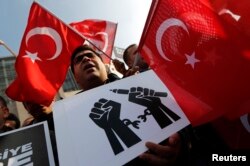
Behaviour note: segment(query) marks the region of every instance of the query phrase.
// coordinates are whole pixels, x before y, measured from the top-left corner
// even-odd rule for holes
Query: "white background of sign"
[[[55,126],[60,165],[120,165],[125,163],[147,150],[145,146],[145,141],[152,141],[158,143],[164,140],[171,135],[189,124],[189,122],[169,91],[152,70],[143,73],[120,80],[82,93],[55,103],[53,107]],[[110,89],[129,89],[132,87],[138,87],[138,86],[155,90],[157,92],[168,92],[168,97],[161,97],[161,102],[171,110],[175,112],[181,119],[174,123],[162,129],[160,127],[152,116],[148,116],[148,121],[139,123],[140,129],[130,128],[132,130],[140,137],[142,141],[129,148],[123,145],[124,151],[116,155],[113,152],[109,142],[103,129],[100,128],[88,117],[95,102],[96,102],[101,98],[103,98],[121,103],[121,110],[120,119],[130,119],[131,121],[138,120],[136,116],[144,114],[145,107],[129,102],[127,94],[117,94],[110,91]]]

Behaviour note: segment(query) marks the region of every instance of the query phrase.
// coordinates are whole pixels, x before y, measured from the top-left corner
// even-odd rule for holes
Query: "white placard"
[[[167,88],[153,71],[151,70],[146,72],[117,81],[92,89],[55,103],[53,109],[59,159],[60,165],[89,165],[87,166],[112,165],[116,166],[124,164],[147,150],[145,146],[145,141],[150,141],[158,143],[164,140],[174,133],[180,130],[190,123],[180,108]]]

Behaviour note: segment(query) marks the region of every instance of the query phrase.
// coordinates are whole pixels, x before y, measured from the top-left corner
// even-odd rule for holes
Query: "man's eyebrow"
[[[82,51],[76,54],[76,56],[81,55],[92,53],[95,53],[93,51],[89,50],[85,51]]]
[[[79,56],[81,56],[87,53],[82,52],[78,52],[80,53],[76,54],[75,58]]]

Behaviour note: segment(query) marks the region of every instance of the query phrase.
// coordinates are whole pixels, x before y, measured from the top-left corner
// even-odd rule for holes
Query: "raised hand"
[[[139,74],[139,67],[137,66],[134,67],[127,70],[126,71],[123,75],[123,77],[126,77],[134,75]]]
[[[112,62],[114,65],[117,71],[124,75],[126,71],[126,69],[125,64],[117,59],[114,59]]]
[[[128,99],[131,102],[147,107],[146,112],[145,111],[143,115],[138,116],[138,118],[140,118],[144,120],[145,123],[146,119],[146,116],[152,114],[155,119],[161,128],[165,128],[166,127],[175,121],[176,121],[181,118],[180,117],[164,105],[162,103],[160,99],[160,97],[166,97],[167,95],[167,93],[161,92],[155,92],[154,90],[146,88],[138,87],[132,87],[128,93],[129,96]]]
[[[128,147],[130,147],[137,143],[141,141],[141,139],[127,126],[120,120],[120,112],[121,104],[111,100],[107,100],[102,98],[97,102],[94,105],[94,109],[93,107],[89,116],[100,128],[104,129],[112,148],[115,155],[119,153],[124,150],[122,146],[117,137],[119,137],[122,142]]]
[[[103,98],[94,104],[94,108],[92,108],[91,112],[89,115],[89,116],[100,128],[104,129],[104,130],[112,148],[115,155],[123,151],[124,149],[112,129],[112,118],[117,119],[119,119],[120,111],[120,104],[113,101],[109,101]]]
[[[126,77],[140,73],[139,72],[139,68],[140,67],[136,66],[127,70],[126,69],[124,63],[116,59],[115,59],[112,61],[117,71],[121,73],[122,75],[123,73],[123,77]]]
[[[121,104],[113,101],[111,100],[108,101],[108,100],[102,98],[97,102],[94,104],[94,108],[92,108],[90,115],[89,115],[92,120],[100,127],[104,129],[109,128],[111,128],[114,121],[120,120],[120,112]]]
[[[161,103],[160,96],[157,96],[154,90],[146,88],[138,87],[132,87],[129,92],[129,101],[146,107],[151,107],[153,105],[159,105]]]

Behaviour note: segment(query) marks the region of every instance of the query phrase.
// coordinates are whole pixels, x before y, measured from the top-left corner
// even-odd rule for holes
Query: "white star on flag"
[[[30,58],[30,59],[34,64],[36,60],[43,61],[36,55],[39,53],[35,52],[37,53],[30,53],[29,51],[25,51],[27,55],[23,56],[25,58]]]
[[[201,61],[195,58],[195,53],[194,51],[191,55],[185,54],[185,55],[187,59],[186,63],[184,64],[187,64],[188,66],[188,64],[192,66],[193,70],[194,68],[195,63],[200,62]]]

